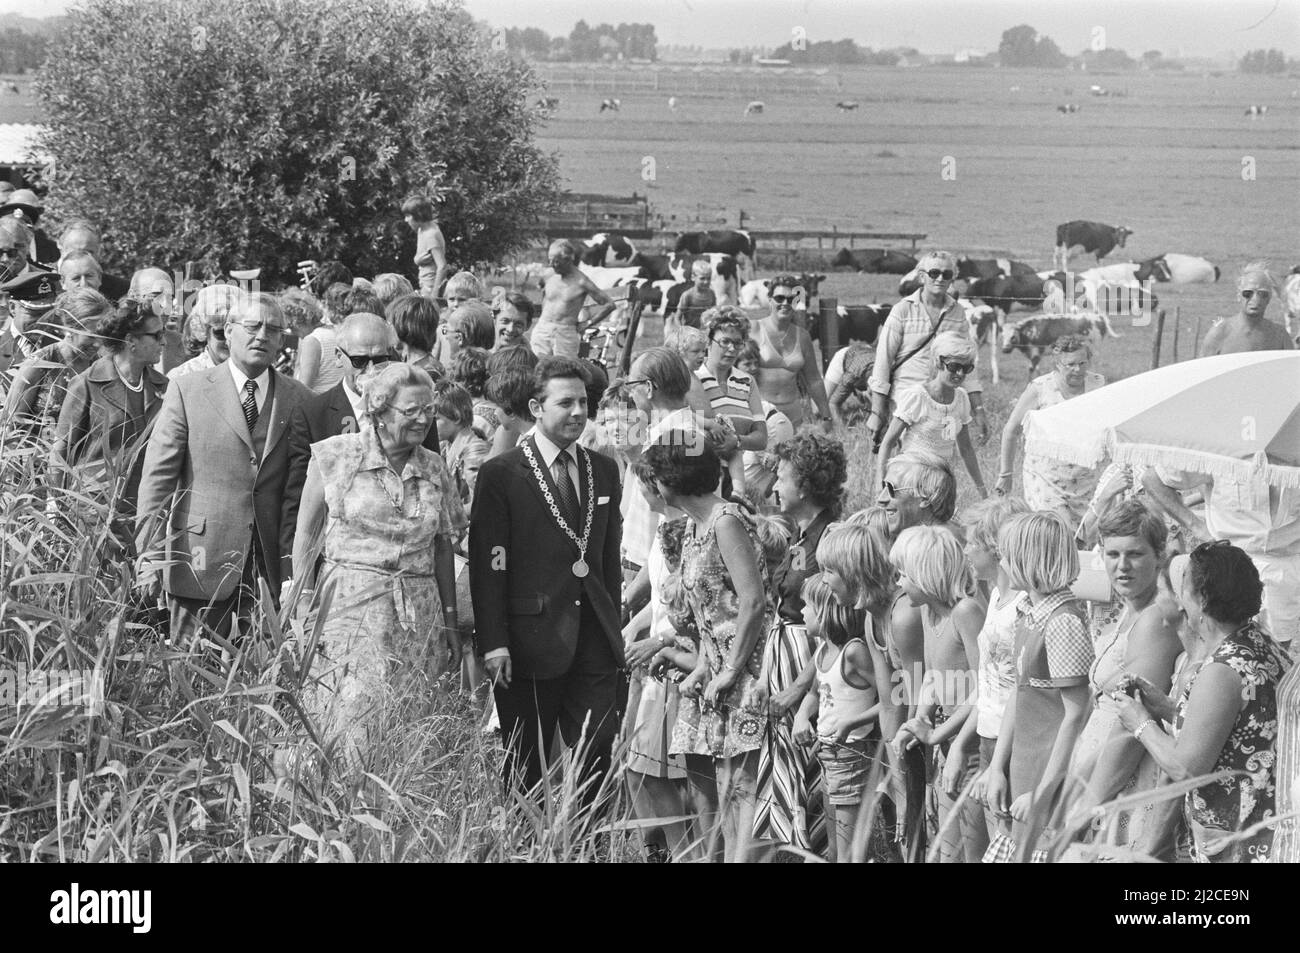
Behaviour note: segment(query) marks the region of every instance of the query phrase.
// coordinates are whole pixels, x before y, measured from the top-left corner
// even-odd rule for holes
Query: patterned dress
[[[1291,668],[1278,687],[1277,700],[1279,729],[1275,746],[1276,756],[1277,811],[1280,815],[1300,811],[1300,664],[1292,664]],[[1300,817],[1279,822],[1273,843],[1272,861],[1276,863],[1300,863]]]
[[[339,435],[312,445],[312,458],[322,474],[329,517],[325,538],[325,564],[317,590],[322,596],[332,585],[333,593],[303,703],[324,738],[341,737],[350,760],[360,759],[374,740],[374,730],[382,725],[384,713],[406,696],[424,694],[446,668],[450,649],[440,628],[442,607],[434,574],[434,538],[458,539],[467,523],[453,480],[439,456],[421,447],[414,448],[399,480],[368,424],[359,433]]]
[[[738,597],[721,556],[716,535],[716,522],[724,514],[739,519],[752,545],[754,557],[763,574],[766,602],[759,626],[760,635],[732,688],[713,709],[704,710],[702,699],[682,698],[670,748],[671,754],[699,754],[728,759],[761,748],[767,723],[766,711],[752,702],[760,674],[763,651],[775,610],[771,588],[765,575],[763,554],[752,516],[738,504],[728,502],[717,508],[708,524],[702,527],[690,520],[683,544],[681,578],[700,637],[700,648],[708,662],[708,681],[721,674],[737,634]]]
[[[1189,698],[1197,675],[1210,662],[1226,664],[1240,676],[1242,707],[1211,772],[1230,770],[1247,772],[1211,783],[1186,794],[1185,809],[1194,839],[1194,858],[1199,862],[1226,863],[1267,862],[1274,837],[1273,828],[1266,828],[1248,838],[1223,846],[1217,843],[1228,834],[1242,831],[1274,815],[1275,801],[1275,743],[1278,732],[1277,688],[1288,663],[1284,653],[1267,633],[1252,621],[1231,635],[1206,659],[1187,681],[1178,701],[1176,731],[1181,731]]]
[[[1064,517],[1069,526],[1077,528],[1097,487],[1098,471],[1093,468],[1074,465],[1039,455],[1026,453],[1023,463],[1022,475],[1025,499],[1032,510],[1054,510]],[[1038,399],[1033,409],[1045,409],[1069,399],[1060,389],[1060,376],[1054,371],[1035,378],[1029,386],[1035,390]],[[1084,393],[1090,392],[1106,385],[1105,377],[1089,371],[1085,379]]]

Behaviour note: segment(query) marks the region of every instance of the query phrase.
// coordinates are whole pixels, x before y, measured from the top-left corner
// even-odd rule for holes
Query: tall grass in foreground
[[[131,592],[131,567],[119,559],[105,503],[76,491],[47,495],[41,472],[44,448],[6,454],[0,518],[0,673],[92,671],[102,678],[102,707],[90,708],[92,684],[0,706],[0,861],[483,861],[630,860],[641,856],[635,837],[620,830],[628,808],[617,779],[609,780],[610,810],[599,815],[586,808],[573,760],[562,763],[543,806],[504,795],[500,743],[481,733],[482,700],[450,688],[400,700],[384,714],[377,741],[361,765],[349,765],[318,733],[298,702],[323,613],[301,619],[273,612],[269,592],[261,593],[269,634],[246,644],[171,645],[156,615],[139,607]]]

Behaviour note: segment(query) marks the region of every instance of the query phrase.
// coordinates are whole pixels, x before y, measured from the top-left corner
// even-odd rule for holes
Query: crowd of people
[[[641,349],[625,375],[579,357],[581,332],[616,306],[576,268],[575,248],[556,242],[540,304],[450,270],[429,203],[415,198],[401,209],[417,236],[416,285],[396,273],[363,280],[328,262],[304,286],[273,294],[227,284],[178,289],[164,271],[145,267],[124,281],[103,274],[99,233],[85,221],[65,226],[49,268],[40,264],[31,218],[0,211],[0,267],[12,314],[0,338],[6,471],[39,476],[53,512],[78,495],[109,507],[115,562],[133,564],[138,594],[165,604],[173,645],[229,653],[262,636],[262,582],[287,610],[325,613],[302,710],[352,767],[363,770],[397,698],[488,687],[506,751],[504,784],[536,793],[561,744],[578,749],[594,810],[607,809],[611,775],[624,783],[653,859],[745,861],[785,846],[839,860],[972,862],[1131,855],[1216,861],[1300,860],[1300,682],[1287,654],[1300,632],[1300,492],[1117,464],[1098,472],[1026,453],[1016,494],[1015,466],[1025,414],[1104,386],[1086,339],[1058,340],[1054,369],[1030,381],[1007,421],[991,496],[974,447],[991,439],[971,330],[950,292],[957,262],[944,251],[922,256],[923,287],[893,308],[875,342],[852,342],[827,382],[791,276],[774,278],[765,316],[691,297],[669,323],[664,345]],[[1239,285],[1252,292],[1236,322],[1265,320],[1268,273],[1253,266]],[[855,478],[875,503],[846,513],[850,450],[877,455]],[[958,513],[957,458],[980,500]],[[1158,794],[1168,783],[1209,775],[1184,797]]]

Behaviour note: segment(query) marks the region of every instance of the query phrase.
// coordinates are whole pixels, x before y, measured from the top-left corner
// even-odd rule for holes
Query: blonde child
[[[945,332],[936,336],[930,348],[936,373],[926,383],[904,388],[898,396],[896,409],[881,444],[877,464],[877,487],[883,484],[890,455],[898,445],[903,453],[923,449],[950,464],[955,450],[959,452],[981,497],[987,498],[988,494],[968,430],[972,415],[970,400],[963,386],[975,367],[975,346],[969,336],[954,332]]]
[[[1016,604],[1015,689],[1008,697],[994,752],[982,785],[986,804],[1003,820],[1012,821],[1011,837],[997,837],[985,857],[985,862],[1010,862],[1027,832],[1032,810],[1048,823],[1078,737],[1090,713],[1089,670],[1094,657],[1084,605],[1073,597],[1069,588],[1080,570],[1073,528],[1053,512],[1032,512],[1012,518],[999,532],[998,548],[1009,587],[1024,591],[1027,597]],[[1032,860],[1046,860],[1044,852],[1033,850]]]
[[[963,788],[978,773],[979,755],[972,738],[962,747],[953,743],[973,709],[975,678],[979,663],[978,636],[985,614],[985,606],[976,595],[976,585],[957,538],[944,527],[917,526],[902,530],[891,550],[890,561],[898,572],[900,588],[912,605],[921,609],[924,633],[924,667],[919,689],[917,712],[900,730],[897,741],[905,749],[921,744],[929,748],[932,767],[930,793],[937,817],[937,848],[939,863],[979,862],[988,843],[981,805],[967,798],[955,818],[951,818]]]
[[[979,636],[979,665],[974,716],[967,718],[954,744],[962,751],[975,739],[979,751],[981,775],[969,795],[982,804],[984,799],[984,773],[991,763],[1008,696],[1016,687],[1014,654],[1017,604],[1024,594],[1012,587],[999,558],[997,539],[999,528],[1015,516],[1028,512],[1028,505],[1019,497],[997,497],[978,503],[964,514],[963,523],[967,532],[965,554],[977,582],[987,593],[987,610]],[[992,841],[1000,832],[1009,837],[1010,825],[1002,823],[993,811],[984,809],[988,838]]]
[[[793,733],[796,742],[810,745],[816,741],[826,798],[835,816],[835,861],[850,862],[853,858],[852,845],[879,733],[878,718],[880,708],[871,653],[862,636],[866,626],[866,613],[862,608],[842,606],[821,575],[808,576],[800,591],[804,601],[803,616],[808,635],[821,641],[812,661],[817,690],[806,695],[795,717]],[[815,734],[811,720],[816,717]]]
[[[700,328],[701,316],[704,311],[717,305],[716,295],[711,289],[712,267],[707,259],[698,259],[691,266],[692,287],[684,291],[679,300],[677,309],[667,317],[664,329],[686,327]]]

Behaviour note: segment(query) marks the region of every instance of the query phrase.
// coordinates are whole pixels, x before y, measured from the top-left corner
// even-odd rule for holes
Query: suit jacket
[[[620,487],[617,465],[609,458],[579,447],[580,497],[585,520],[585,460],[591,460],[596,500],[586,560],[590,571],[584,579],[574,576],[571,567],[578,558],[578,548],[557,525],[521,447],[484,462],[477,479],[469,532],[469,574],[478,649],[483,652],[508,647],[515,676],[544,679],[561,677],[569,671],[578,642],[583,599],[590,605],[602,631],[590,634],[607,639],[617,665],[624,662],[621,628]],[[549,484],[552,480],[531,437],[529,442]]]
[[[287,552],[291,553],[296,530],[297,515],[310,461],[312,444],[340,434],[358,432],[359,424],[342,382],[321,394],[310,394],[299,406],[291,418],[289,434],[289,472],[285,490],[284,520],[287,532]],[[432,426],[423,446],[436,454],[440,452],[436,426]]]
[[[291,547],[287,546],[282,506],[289,467],[288,429],[292,414],[311,394],[301,384],[272,370],[274,384],[261,412],[270,415],[263,455],[258,459],[229,367],[224,364],[171,381],[147,447],[138,500],[137,544],[140,554],[157,556],[160,543],[165,547],[164,590],[179,597],[217,600],[229,596],[238,584],[256,531],[271,587],[291,575]]]

